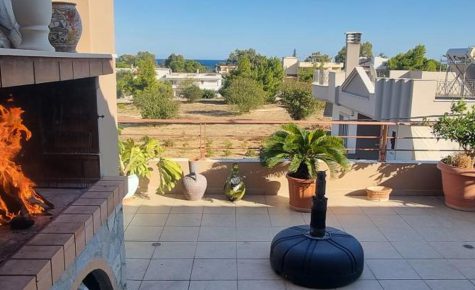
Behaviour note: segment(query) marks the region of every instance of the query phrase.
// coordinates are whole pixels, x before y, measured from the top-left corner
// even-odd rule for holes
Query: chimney
[[[346,35],[346,51],[345,72],[345,76],[348,77],[348,76],[355,67],[359,65],[360,48],[361,38],[361,33],[357,32],[347,32]]]

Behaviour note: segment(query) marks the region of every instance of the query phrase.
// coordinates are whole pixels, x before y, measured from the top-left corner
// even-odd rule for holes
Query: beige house
[[[334,72],[316,71],[313,86],[313,94],[316,98],[326,101],[331,109],[331,116],[333,120],[340,120],[421,121],[425,116],[429,119],[449,111],[452,103],[461,97],[460,95],[449,93],[444,89],[448,84],[453,83],[457,75],[451,72],[397,71],[390,71],[388,78],[379,78],[358,65],[358,60],[360,45],[360,36],[354,37],[355,33],[347,33],[347,62],[344,71]],[[388,160],[438,160],[449,153],[444,150],[458,149],[456,145],[448,142],[434,140],[429,126],[409,126],[399,125],[389,127],[389,136],[400,138],[388,143]],[[350,151],[354,158],[369,159],[377,159],[377,151],[358,151],[358,148],[378,148],[378,139],[365,139],[347,138],[346,143],[347,147],[355,149]],[[349,136],[379,136],[380,132],[379,126],[369,126],[347,125],[333,125],[332,135]]]
[[[323,64],[318,62],[317,63],[307,62],[300,61],[297,57],[291,57],[283,57],[282,62],[283,67],[284,71],[284,75],[287,77],[294,77],[298,76],[299,69],[310,68],[317,68],[325,70],[336,71],[340,71],[343,67],[343,63],[338,63],[328,62]]]

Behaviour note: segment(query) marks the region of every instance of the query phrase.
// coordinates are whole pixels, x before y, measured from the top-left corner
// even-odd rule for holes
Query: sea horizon
[[[210,70],[214,70],[217,64],[226,62],[224,61],[226,60],[212,59],[191,59],[195,61],[196,61]],[[158,65],[164,65],[166,59],[156,59]]]

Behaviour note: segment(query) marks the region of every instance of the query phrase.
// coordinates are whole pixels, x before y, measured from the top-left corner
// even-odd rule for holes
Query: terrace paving
[[[184,200],[181,196],[173,195],[161,196],[153,195],[150,200],[135,198],[124,201],[128,289],[209,290],[213,289],[240,290],[287,290],[304,289],[283,280],[272,271],[268,259],[270,243],[274,235],[286,227],[309,222],[310,214],[295,212],[288,208],[288,198],[281,196],[247,196],[244,200],[234,203],[228,202],[221,196],[207,196],[201,201],[195,202]],[[359,239],[365,251],[365,269],[360,279],[353,284],[342,289],[475,289],[475,213],[456,211],[444,206],[442,197],[395,197],[389,202],[371,202],[362,197],[352,197],[336,194],[329,194],[329,207],[326,224],[347,231]]]

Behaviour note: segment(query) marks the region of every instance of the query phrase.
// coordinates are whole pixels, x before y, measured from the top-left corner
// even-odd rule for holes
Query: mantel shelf
[[[4,88],[9,87],[64,81],[84,78],[95,77],[114,73],[113,56],[109,54],[83,53],[75,53],[53,52],[15,49],[0,49],[0,86]]]

